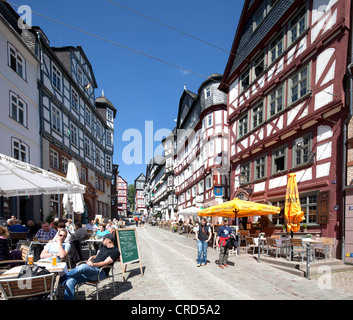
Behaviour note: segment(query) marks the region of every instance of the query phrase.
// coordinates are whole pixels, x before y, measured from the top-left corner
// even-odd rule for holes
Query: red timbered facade
[[[246,0],[232,47],[232,54],[228,61],[220,88],[228,93],[228,119],[230,134],[231,188],[231,198],[237,197],[280,206],[284,205],[288,173],[296,173],[301,202],[309,232],[319,232],[323,236],[336,238],[337,249],[340,249],[342,214],[343,210],[342,195],[342,127],[347,115],[348,105],[345,94],[345,78],[348,50],[350,1],[339,0],[277,1],[273,0],[251,1]],[[283,215],[261,218],[260,224],[268,229],[268,233],[273,232],[284,223]]]
[[[120,176],[119,175],[116,182],[117,192],[117,208],[118,214],[127,217],[128,207],[127,209],[128,197],[128,185],[127,181]]]

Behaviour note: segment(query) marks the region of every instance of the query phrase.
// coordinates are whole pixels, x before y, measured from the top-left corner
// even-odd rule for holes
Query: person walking
[[[196,229],[195,236],[196,234],[197,246],[198,253],[197,260],[197,265],[198,267],[203,266],[207,263],[207,253],[208,243],[211,238],[212,234],[211,230],[208,225],[207,227],[207,222],[206,218],[202,218],[201,223],[198,229]]]
[[[223,226],[220,227],[218,231],[218,245],[220,249],[219,260],[218,264],[221,269],[225,268],[223,267],[228,267],[229,246],[226,246],[226,243],[229,238],[230,234],[232,233],[232,229],[229,227],[227,218],[224,218],[223,222]]]

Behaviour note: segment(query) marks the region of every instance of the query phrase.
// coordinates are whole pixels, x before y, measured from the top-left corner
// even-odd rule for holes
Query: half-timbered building
[[[221,203],[229,199],[227,179],[227,175],[229,171],[228,160],[228,133],[226,95],[218,89],[222,76],[218,74],[213,74],[200,85],[197,95],[185,88],[179,102],[178,116],[176,130],[176,147],[174,165],[174,176],[175,194],[178,198],[177,211],[194,206],[206,207]]]
[[[309,232],[317,232],[323,236],[336,238],[336,247],[340,249],[342,214],[343,207],[342,202],[342,130],[348,108],[345,92],[345,76],[347,64],[347,53],[350,23],[351,1],[337,0],[287,0],[246,0],[243,9],[220,88],[228,94],[227,116],[230,134],[231,188],[231,196],[283,207],[286,189],[288,173],[296,173],[302,209]],[[260,220],[260,225],[271,232],[284,223],[283,215],[273,216]]]
[[[117,211],[119,216],[123,216],[127,217],[127,213],[128,193],[128,184],[126,180],[124,179],[119,175],[117,178],[117,183],[116,181],[117,187]]]
[[[75,47],[71,46],[58,48],[50,46],[49,40],[39,27],[32,27],[32,36],[33,49],[40,55],[41,63],[39,86],[41,147],[42,151],[42,167],[58,174],[66,175],[68,161],[73,159],[78,169],[81,182],[87,186],[84,196],[85,204],[85,211],[82,215],[78,215],[75,220],[82,218],[82,222],[85,223],[99,214],[104,218],[110,218],[111,206],[111,198],[110,200],[112,173],[114,119],[116,115],[116,110],[112,103],[105,97],[103,91],[101,97],[95,98],[96,81],[91,64],[80,46]],[[57,195],[44,196],[43,207],[45,215],[63,216],[61,201],[61,197]]]

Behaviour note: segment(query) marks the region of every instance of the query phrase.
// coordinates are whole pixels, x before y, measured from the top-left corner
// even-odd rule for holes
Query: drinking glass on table
[[[56,253],[52,253],[52,265],[55,266],[57,265],[57,254]]]
[[[31,254],[29,255],[28,256],[28,263],[29,265],[33,265],[33,255]]]

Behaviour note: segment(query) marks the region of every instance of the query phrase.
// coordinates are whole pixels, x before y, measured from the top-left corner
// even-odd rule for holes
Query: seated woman
[[[104,223],[100,223],[98,227],[98,229],[95,236],[96,236],[97,239],[103,238],[106,235],[110,233],[109,230],[106,230],[106,225]],[[99,250],[101,246],[101,244],[95,243],[94,242],[94,246],[95,250]]]
[[[0,226],[0,261],[9,260],[10,260],[10,256],[9,245],[8,240],[9,234],[8,230]]]

